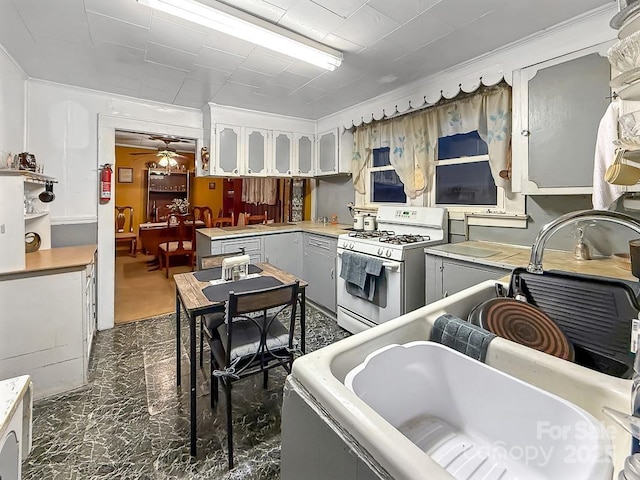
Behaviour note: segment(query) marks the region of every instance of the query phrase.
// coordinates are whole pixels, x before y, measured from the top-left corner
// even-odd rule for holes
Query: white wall
[[[0,151],[19,153],[25,150],[25,83],[26,75],[4,49],[0,45]],[[7,160],[3,157],[0,161]]]
[[[27,120],[27,150],[36,155],[38,162],[45,164],[45,173],[54,176],[60,183],[55,187],[56,199],[51,205],[52,224],[61,224],[97,222],[98,144],[98,115],[103,114],[144,121],[202,128],[202,113],[198,110],[145,101],[52,83],[30,80],[27,83],[28,93]],[[168,132],[149,132],[159,134]]]

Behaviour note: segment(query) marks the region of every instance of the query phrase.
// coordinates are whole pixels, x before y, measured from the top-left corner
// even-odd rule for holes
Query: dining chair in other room
[[[130,244],[130,248],[129,252],[131,256],[136,257],[137,253],[137,234],[134,230],[134,209],[130,206],[115,206],[116,212],[116,222],[115,240],[116,244],[126,242]],[[128,218],[128,227],[127,224],[127,216]]]
[[[208,206],[193,206],[193,214],[196,221],[200,221],[204,222],[204,223],[207,228],[211,228],[213,225],[213,214],[212,209]]]
[[[233,434],[231,393],[233,382],[261,373],[263,374],[263,388],[267,388],[269,370],[282,365],[289,374],[294,360],[294,335],[298,286],[297,282],[260,290],[238,293],[230,292],[227,310],[226,320],[217,328],[216,333],[209,342],[211,353],[211,404],[214,409],[218,401],[218,384],[221,383],[225,393],[226,403],[227,437],[229,470],[233,468]]]
[[[201,316],[200,321],[200,367],[203,368],[203,363],[204,337],[211,339],[215,334],[217,327],[224,322],[225,316],[225,311],[223,306],[219,312],[208,313]],[[238,251],[219,254],[215,254],[197,257],[197,270],[202,270],[221,267],[223,259],[246,254],[244,248],[240,248]]]
[[[189,265],[193,267],[195,255],[195,217],[191,214],[183,214],[169,213],[167,220],[166,238],[159,246],[159,252],[160,268],[166,267],[166,278],[169,278],[170,258],[176,256],[187,256]]]
[[[252,215],[248,213],[245,214],[245,218],[246,224],[266,224],[268,219],[267,216],[267,212],[265,211],[263,215]]]
[[[223,217],[222,214],[222,210],[220,210],[218,217],[214,218],[213,221],[213,226],[216,227],[228,226],[232,226],[234,225],[235,217],[234,219],[234,214],[232,211],[229,217]]]

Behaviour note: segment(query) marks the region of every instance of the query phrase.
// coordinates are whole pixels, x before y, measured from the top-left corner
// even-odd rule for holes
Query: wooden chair
[[[166,266],[166,278],[170,277],[169,276],[170,258],[176,256],[187,256],[189,261],[189,265],[193,266],[195,254],[195,217],[191,214],[180,214],[172,213],[168,215],[167,226],[167,237],[165,241],[159,244],[159,251],[160,269]]]
[[[220,381],[225,392],[227,429],[228,457],[229,470],[233,468],[233,433],[231,391],[233,382],[261,373],[263,374],[263,388],[267,387],[269,370],[282,365],[289,374],[294,360],[294,336],[298,287],[298,282],[270,288],[235,294],[230,291],[226,321],[217,327],[215,335],[209,341],[211,353],[211,372],[210,376],[212,408],[216,407],[218,400],[218,385]]]
[[[252,215],[248,213],[245,214],[245,220],[246,224],[250,225],[251,224],[266,224],[268,219],[267,216],[267,212],[265,211],[263,215]]]
[[[220,210],[217,217],[213,219],[213,226],[216,227],[228,226],[232,226],[234,225],[235,217],[234,219],[234,214],[232,211],[230,217],[225,217],[221,216],[223,215],[221,208]]]
[[[211,208],[207,206],[193,206],[193,214],[196,220],[203,221],[206,227],[210,228],[214,226],[213,221],[213,213]]]
[[[134,209],[130,206],[115,206],[117,213],[115,222],[116,226],[115,239],[116,244],[126,242],[130,244],[130,250],[129,252],[131,256],[136,257],[137,253],[137,233],[134,232]],[[128,228],[126,228],[127,218],[126,212],[128,211]]]

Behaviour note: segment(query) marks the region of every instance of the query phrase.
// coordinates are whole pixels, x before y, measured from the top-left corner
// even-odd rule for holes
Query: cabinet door
[[[292,232],[286,233],[267,235],[263,236],[264,260],[267,262],[299,278],[303,278],[302,257],[302,232]]]
[[[317,175],[336,174],[338,171],[338,129],[333,129],[318,135],[318,156]]]
[[[295,139],[295,161],[296,165],[294,171],[296,176],[307,177],[313,176],[314,172],[314,138],[312,135],[296,134]]]
[[[509,274],[510,270],[501,268],[448,259],[443,259],[442,264],[442,296],[445,297],[461,291],[467,288],[490,279],[497,279]]]
[[[610,68],[603,47],[600,46],[555,59],[516,72],[514,80],[513,190],[528,194],[591,194],[595,145],[599,123],[607,107],[611,95],[609,86]]]
[[[293,156],[293,135],[289,132],[274,131],[272,138],[272,167],[269,173],[278,176],[291,176],[293,168],[292,166]]]
[[[241,128],[237,126],[218,124],[216,125],[215,146],[216,149],[214,163],[214,171],[216,175],[221,175],[238,176],[242,173],[241,162],[242,155],[241,146]]]
[[[303,277],[308,283],[306,295],[310,300],[332,312],[336,312],[336,280],[335,273],[337,241],[320,235],[304,234]]]
[[[268,145],[269,134],[268,130],[248,127],[244,129],[244,143],[246,150],[246,175],[266,176],[269,156]]]

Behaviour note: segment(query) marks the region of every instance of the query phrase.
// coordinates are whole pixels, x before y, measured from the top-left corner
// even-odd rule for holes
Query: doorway
[[[168,233],[160,227],[169,211],[169,205],[176,200],[185,201],[192,206],[195,163],[195,139],[120,130],[115,131],[115,150],[116,168],[113,179],[114,205],[117,212],[121,212],[121,226],[116,221],[116,231],[125,230],[116,234],[114,282],[115,286],[114,324],[127,323],[172,312],[175,308],[175,284],[172,279],[173,274],[189,271],[189,266],[178,257],[173,259],[169,279],[165,275],[165,271],[159,269],[158,245]],[[135,242],[126,239],[118,240],[119,235],[126,237],[131,234],[136,235]]]
[[[202,130],[198,122],[190,118],[183,118],[185,124],[194,124],[194,126],[183,126],[130,118],[101,114],[98,120],[98,144],[97,169],[107,163],[112,165],[117,183],[118,165],[116,157],[116,131],[121,130],[133,132],[139,132],[149,135],[155,134],[195,139],[195,152],[199,152],[203,142]],[[100,294],[98,305],[98,329],[102,330],[114,327],[115,315],[115,283],[116,279],[115,224],[115,206],[118,201],[117,197],[106,203],[100,203],[97,208],[98,222],[98,286]],[[145,291],[139,291],[140,302],[145,297]],[[174,292],[170,296],[173,305],[175,305]],[[199,161],[196,155],[196,168],[199,168]]]

